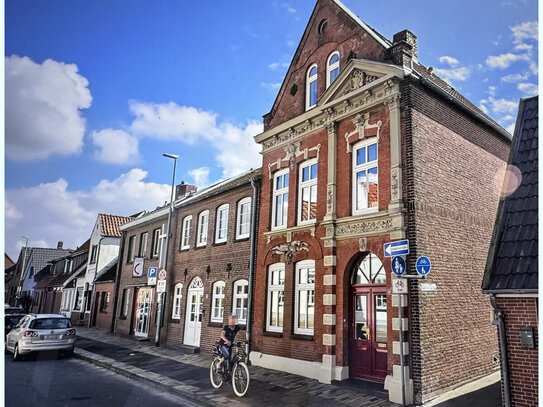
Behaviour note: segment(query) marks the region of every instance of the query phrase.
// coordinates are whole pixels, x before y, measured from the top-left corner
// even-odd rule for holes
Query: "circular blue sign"
[[[429,258],[422,256],[417,259],[416,264],[416,271],[421,275],[427,275],[430,271],[431,267],[431,263],[429,259]]]
[[[398,256],[392,258],[391,264],[392,270],[396,275],[400,276],[404,274],[406,270],[406,266],[405,261],[402,257]]]

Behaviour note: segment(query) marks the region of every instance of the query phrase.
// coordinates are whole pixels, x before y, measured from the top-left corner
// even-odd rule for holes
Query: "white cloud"
[[[524,51],[530,51],[533,49],[533,45],[521,43],[522,44],[518,44],[515,46],[515,50]]]
[[[526,40],[538,40],[538,25],[537,21],[532,21],[530,22],[524,22],[518,25],[510,27],[513,34],[514,41],[513,42],[517,44],[521,43]]]
[[[483,104],[487,102],[486,100],[481,100],[480,103],[479,108],[486,114],[488,114],[488,108]]]
[[[195,186],[199,188],[205,187],[205,186],[209,185],[209,180],[210,168],[206,167],[201,167],[189,171],[189,175],[193,176]]]
[[[272,70],[277,70],[280,68],[285,68],[289,66],[289,63],[284,62],[280,63],[278,62],[275,62],[271,63],[267,66]]]
[[[296,9],[295,9],[292,7],[288,7],[287,10],[288,14],[289,13],[295,14],[297,12]]]
[[[456,58],[448,56],[441,56],[439,59],[440,62],[443,63],[447,64],[452,67],[455,67],[459,65],[460,63]]]
[[[289,47],[294,47],[296,45],[296,41],[292,40],[287,40],[286,45]]]
[[[523,80],[527,80],[530,74],[526,72],[522,74],[519,73],[515,74],[511,74],[501,77],[500,81],[507,83],[514,83],[519,82]]]
[[[81,153],[86,123],[80,111],[91,106],[92,99],[87,79],[78,73],[78,67],[74,64],[68,64],[48,59],[39,65],[29,58],[13,55],[5,58],[5,117],[6,157],[22,161],[44,159],[54,154],[65,155]]]
[[[538,85],[531,83],[519,83],[516,87],[526,95],[524,96],[533,96],[537,94],[538,94]]]
[[[527,54],[518,54],[507,53],[496,56],[489,56],[486,60],[486,64],[491,68],[496,68],[503,69],[508,68],[512,64],[517,61],[523,60],[528,61],[530,60],[530,56]]]
[[[511,115],[507,115],[501,118],[500,119],[501,122],[506,122],[511,120],[515,118]]]
[[[140,157],[138,148],[139,146],[139,141],[134,137],[122,130],[108,128],[97,132],[96,131],[92,133],[93,142],[97,149],[95,151],[94,156],[97,160],[105,163],[122,165],[133,164],[138,161]]]
[[[490,96],[495,96],[496,94],[496,87],[494,86],[489,86],[487,92]]]
[[[459,68],[444,69],[434,68],[434,72],[444,80],[450,83],[452,81],[464,81],[468,79],[470,75],[470,70],[466,67],[457,67]]]
[[[264,88],[274,91],[276,91],[280,88],[281,84],[280,82],[275,83],[271,83],[261,82],[261,86]]]
[[[488,110],[492,110],[493,113],[497,115],[502,114],[514,114],[518,108],[518,103],[514,101],[503,99],[505,98],[497,99],[491,96],[488,98],[480,101],[480,105],[484,107],[485,113],[488,113]]]
[[[506,130],[511,134],[515,133],[514,132],[515,126],[515,122],[512,123],[506,127]]]
[[[98,213],[109,213],[121,215],[130,215],[145,209],[151,210],[169,200],[171,185],[145,182],[147,172],[140,169],[133,169],[113,180],[103,180],[88,191],[72,190],[64,179],[29,187],[6,190],[6,207],[17,209],[6,212],[5,225],[6,236],[14,236],[15,240],[6,239],[6,251],[16,256],[20,247],[19,236],[26,235],[31,238],[30,244],[37,246],[54,247],[58,241],[64,241],[65,247],[74,248],[89,238]]]

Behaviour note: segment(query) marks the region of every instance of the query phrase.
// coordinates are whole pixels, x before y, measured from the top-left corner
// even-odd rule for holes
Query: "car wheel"
[[[19,353],[18,349],[18,345],[17,343],[14,347],[13,356],[13,360],[16,361],[20,361],[21,359],[21,355]]]

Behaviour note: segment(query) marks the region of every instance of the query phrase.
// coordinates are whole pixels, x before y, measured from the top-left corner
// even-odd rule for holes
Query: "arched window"
[[[351,280],[351,285],[366,284],[386,284],[386,272],[380,259],[374,253],[368,253],[367,255],[358,260],[353,270]]]
[[[173,300],[172,307],[172,319],[180,319],[181,315],[181,308],[182,292],[183,284],[179,283],[175,285],[174,290]]]
[[[224,308],[224,301],[225,293],[224,295],[225,287],[225,281],[218,281],[213,284],[212,293],[212,307],[211,322],[223,322]]]
[[[248,296],[248,280],[239,280],[234,283],[233,308],[233,314],[237,315],[238,321],[241,325],[245,325],[247,322]]]
[[[306,87],[306,110],[307,110],[317,105],[317,74],[318,72],[317,65],[313,65],[307,70]]]
[[[339,64],[340,60],[339,53],[340,52],[336,51],[331,54],[330,55],[327,61],[327,85],[326,83],[327,88],[332,84],[334,80],[338,77],[339,73]]]

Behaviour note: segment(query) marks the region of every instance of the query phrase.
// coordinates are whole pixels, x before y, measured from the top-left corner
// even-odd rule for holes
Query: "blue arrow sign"
[[[431,267],[431,263],[429,259],[429,258],[422,256],[417,259],[416,264],[416,271],[421,275],[427,275],[430,271]]]
[[[392,257],[402,255],[407,255],[409,252],[409,241],[407,239],[398,241],[386,243],[384,245],[384,253],[385,257]]]
[[[392,270],[396,275],[400,276],[404,274],[406,270],[406,266],[405,261],[402,257],[397,256],[392,259],[391,264]]]
[[[148,277],[151,278],[156,278],[158,270],[158,267],[149,267],[148,270]]]

